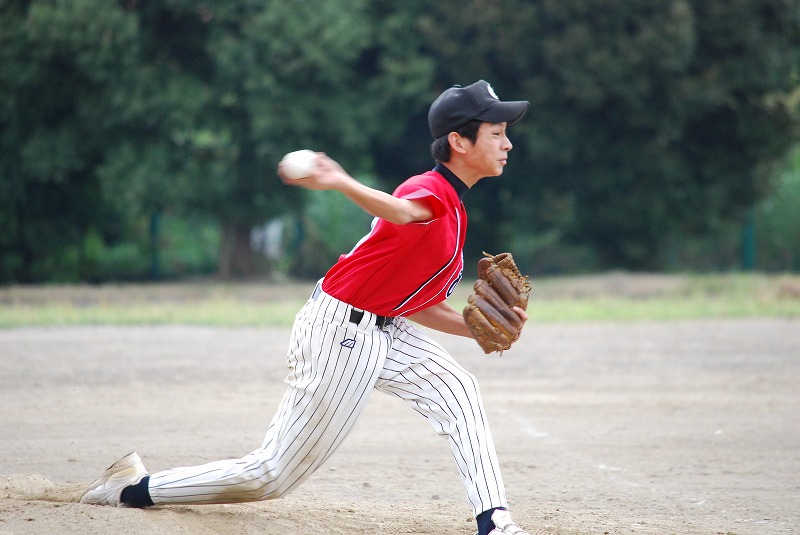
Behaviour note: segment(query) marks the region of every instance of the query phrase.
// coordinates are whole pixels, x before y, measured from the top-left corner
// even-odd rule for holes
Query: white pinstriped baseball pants
[[[152,474],[149,483],[150,496],[155,504],[202,504],[243,502],[278,498],[301,484],[335,451],[349,433],[365,406],[373,388],[404,399],[415,410],[424,416],[437,433],[447,438],[475,515],[494,507],[506,507],[506,499],[498,462],[476,379],[464,369],[436,342],[400,317],[384,329],[375,326],[375,316],[367,311],[358,324],[349,322],[352,307],[320,291],[318,286],[316,299],[310,299],[297,315],[292,332],[288,357],[289,375],[285,381],[289,386],[269,427],[261,447],[240,459],[222,460],[199,466],[178,468]]]

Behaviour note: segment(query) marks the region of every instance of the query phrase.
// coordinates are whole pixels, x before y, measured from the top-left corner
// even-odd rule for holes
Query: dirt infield
[[[474,534],[474,525],[447,444],[401,402],[376,393],[353,434],[327,464],[291,496],[270,502],[222,506],[156,507],[141,511],[76,504],[81,489],[118,456],[137,449],[150,471],[242,455],[259,446],[284,387],[287,329],[180,327],[78,327],[0,329],[0,534],[104,533],[215,534],[223,533]],[[480,379],[515,519],[527,527],[557,534],[789,534],[800,527],[800,320],[717,320],[622,324],[529,325],[519,345],[501,358],[486,358],[470,340],[441,336],[447,348]]]

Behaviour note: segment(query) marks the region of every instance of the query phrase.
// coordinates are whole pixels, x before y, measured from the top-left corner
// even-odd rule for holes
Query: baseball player
[[[403,399],[432,425],[434,431],[448,440],[478,526],[478,535],[526,534],[510,517],[499,465],[476,378],[459,365],[443,347],[413,324],[456,335],[472,337],[463,316],[445,302],[461,279],[467,223],[463,197],[481,178],[501,175],[512,147],[506,129],[521,119],[529,105],[527,101],[500,101],[488,83],[482,80],[468,86],[447,88],[430,106],[429,120],[435,169],[407,179],[391,195],[360,184],[329,157],[319,152],[311,176],[294,181],[277,171],[286,185],[311,189],[339,191],[375,218],[370,232],[327,272],[295,319],[290,339],[288,388],[268,428],[262,446],[242,458],[166,470],[149,475],[135,451],[115,462],[91,485],[81,499],[81,503],[138,507],[165,504],[216,504],[275,499],[295,489],[329,458],[350,432],[374,389]],[[515,308],[523,323],[527,318],[525,311]]]

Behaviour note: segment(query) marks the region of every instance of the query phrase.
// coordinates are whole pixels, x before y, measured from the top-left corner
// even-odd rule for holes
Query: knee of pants
[[[478,381],[475,375],[465,370],[462,369],[454,373],[454,375],[468,392],[474,393],[480,397],[480,389]]]
[[[260,452],[254,452],[245,458],[248,462],[243,469],[230,472],[223,478],[227,484],[226,492],[236,496],[243,501],[260,501],[278,498],[288,493],[294,485],[290,485],[290,480],[293,476],[291,471],[286,467],[272,465],[259,457]]]
[[[283,486],[284,480],[280,479],[266,482],[267,476],[260,478],[241,481],[230,487],[227,491],[231,494],[232,501],[260,501],[276,499],[288,493],[290,489]]]

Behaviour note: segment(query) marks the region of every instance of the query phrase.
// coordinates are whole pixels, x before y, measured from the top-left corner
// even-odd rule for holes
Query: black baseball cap
[[[529,101],[500,101],[490,84],[482,80],[465,87],[456,85],[446,90],[434,101],[429,110],[428,119],[431,135],[435,139],[457,129],[472,120],[479,120],[484,122],[495,123],[505,122],[510,126],[518,122],[525,114],[529,106]]]

